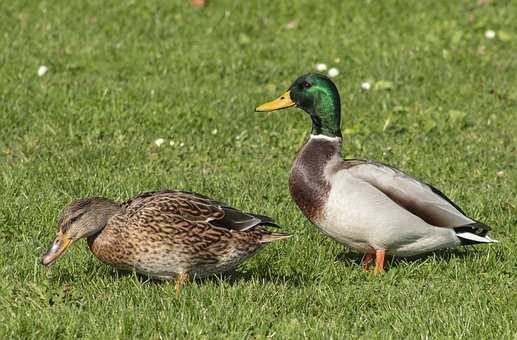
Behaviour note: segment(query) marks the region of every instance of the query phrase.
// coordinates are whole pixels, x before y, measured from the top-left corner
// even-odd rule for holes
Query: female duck
[[[268,232],[263,226],[276,226],[275,222],[269,217],[243,212],[198,194],[180,191],[159,191],[143,193],[122,204],[117,203],[105,198],[88,198],[79,200],[66,207],[60,215],[57,235],[50,250],[42,258],[42,264],[48,266],[59,258],[73,241],[86,237],[91,250],[101,261],[120,269],[133,270],[154,278],[165,279],[176,277],[176,289],[178,293],[190,275],[203,276],[231,269],[272,241],[287,238],[289,234]]]
[[[337,88],[329,78],[318,74],[308,74],[298,78],[284,94],[275,100],[257,107],[256,111],[271,111],[296,106],[307,112],[312,120],[312,131],[309,139],[301,149],[292,167],[289,182],[289,189],[294,200],[306,217],[326,234],[337,241],[365,254],[363,265],[366,271],[370,262],[375,258],[375,274],[383,270],[385,254],[400,256],[410,256],[439,249],[471,244],[496,242],[487,236],[488,226],[470,218],[455,204],[436,188],[419,181],[397,169],[377,162],[364,160],[343,160],[341,156],[340,99]]]

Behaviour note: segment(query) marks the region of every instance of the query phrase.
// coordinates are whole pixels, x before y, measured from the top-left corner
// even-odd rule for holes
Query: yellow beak
[[[290,91],[286,92],[276,99],[270,102],[261,105],[256,108],[255,111],[260,112],[265,112],[277,110],[291,107],[296,105],[296,103],[292,101],[290,94]]]
[[[52,246],[48,252],[42,257],[41,261],[43,265],[47,266],[51,264],[57,260],[65,251],[70,245],[72,243],[72,239],[66,236],[59,232],[54,241]]]

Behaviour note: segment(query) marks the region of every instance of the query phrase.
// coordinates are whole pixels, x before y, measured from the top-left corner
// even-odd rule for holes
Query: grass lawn
[[[192,8],[187,1],[54,1],[6,0],[0,8],[0,338],[212,338],[389,338],[454,337],[515,339],[517,332],[517,200],[517,1],[247,1],[213,0],[202,10]],[[415,259],[389,259],[386,273],[377,277],[361,271],[360,257],[319,233],[301,214],[288,194],[287,180],[291,162],[310,130],[310,118],[295,109],[264,114],[254,113],[255,106],[282,93],[297,76],[314,70],[315,63],[325,63],[341,71],[335,79],[342,95],[344,140],[343,153],[348,158],[369,158],[389,163],[442,189],[474,218],[490,224],[497,244],[439,252]],[[189,284],[178,299],[173,285],[115,271],[97,260],[89,251],[84,240],[48,270],[38,260],[53,238],[60,209],[74,198],[101,195],[122,201],[140,192],[168,187],[201,192],[245,210],[271,215],[295,238],[275,243],[232,273]],[[45,75],[37,76],[40,64],[49,67]],[[361,90],[362,82],[371,82],[370,91]],[[153,143],[160,137],[166,140],[160,148]]]

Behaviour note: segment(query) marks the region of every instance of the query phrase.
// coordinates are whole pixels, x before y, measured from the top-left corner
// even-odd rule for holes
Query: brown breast
[[[303,213],[311,222],[316,223],[321,215],[330,190],[330,185],[325,177],[324,170],[330,160],[340,152],[340,140],[330,140],[318,138],[311,138],[300,150],[294,162],[289,179],[289,188],[291,195],[296,203]]]
[[[119,226],[120,225],[124,225],[123,217],[119,216],[115,216],[110,220],[109,227],[104,228],[101,232],[87,239],[90,249],[97,258],[105,263],[112,265],[119,268],[128,268],[132,262],[135,251],[135,246],[134,241],[127,229]]]

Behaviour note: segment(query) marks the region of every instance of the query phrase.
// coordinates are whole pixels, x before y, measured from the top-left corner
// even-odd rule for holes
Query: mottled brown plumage
[[[121,204],[102,198],[89,198],[76,201],[64,209],[59,219],[60,227],[52,248],[42,259],[43,264],[48,265],[56,260],[61,255],[71,242],[86,236],[90,249],[101,261],[120,269],[136,271],[154,278],[167,279],[177,276],[181,282],[185,282],[185,275],[203,276],[231,269],[272,241],[289,237],[288,234],[271,232],[264,229],[265,225],[276,226],[275,222],[269,217],[243,212],[198,194],[180,191],[160,191],[143,193]]]

